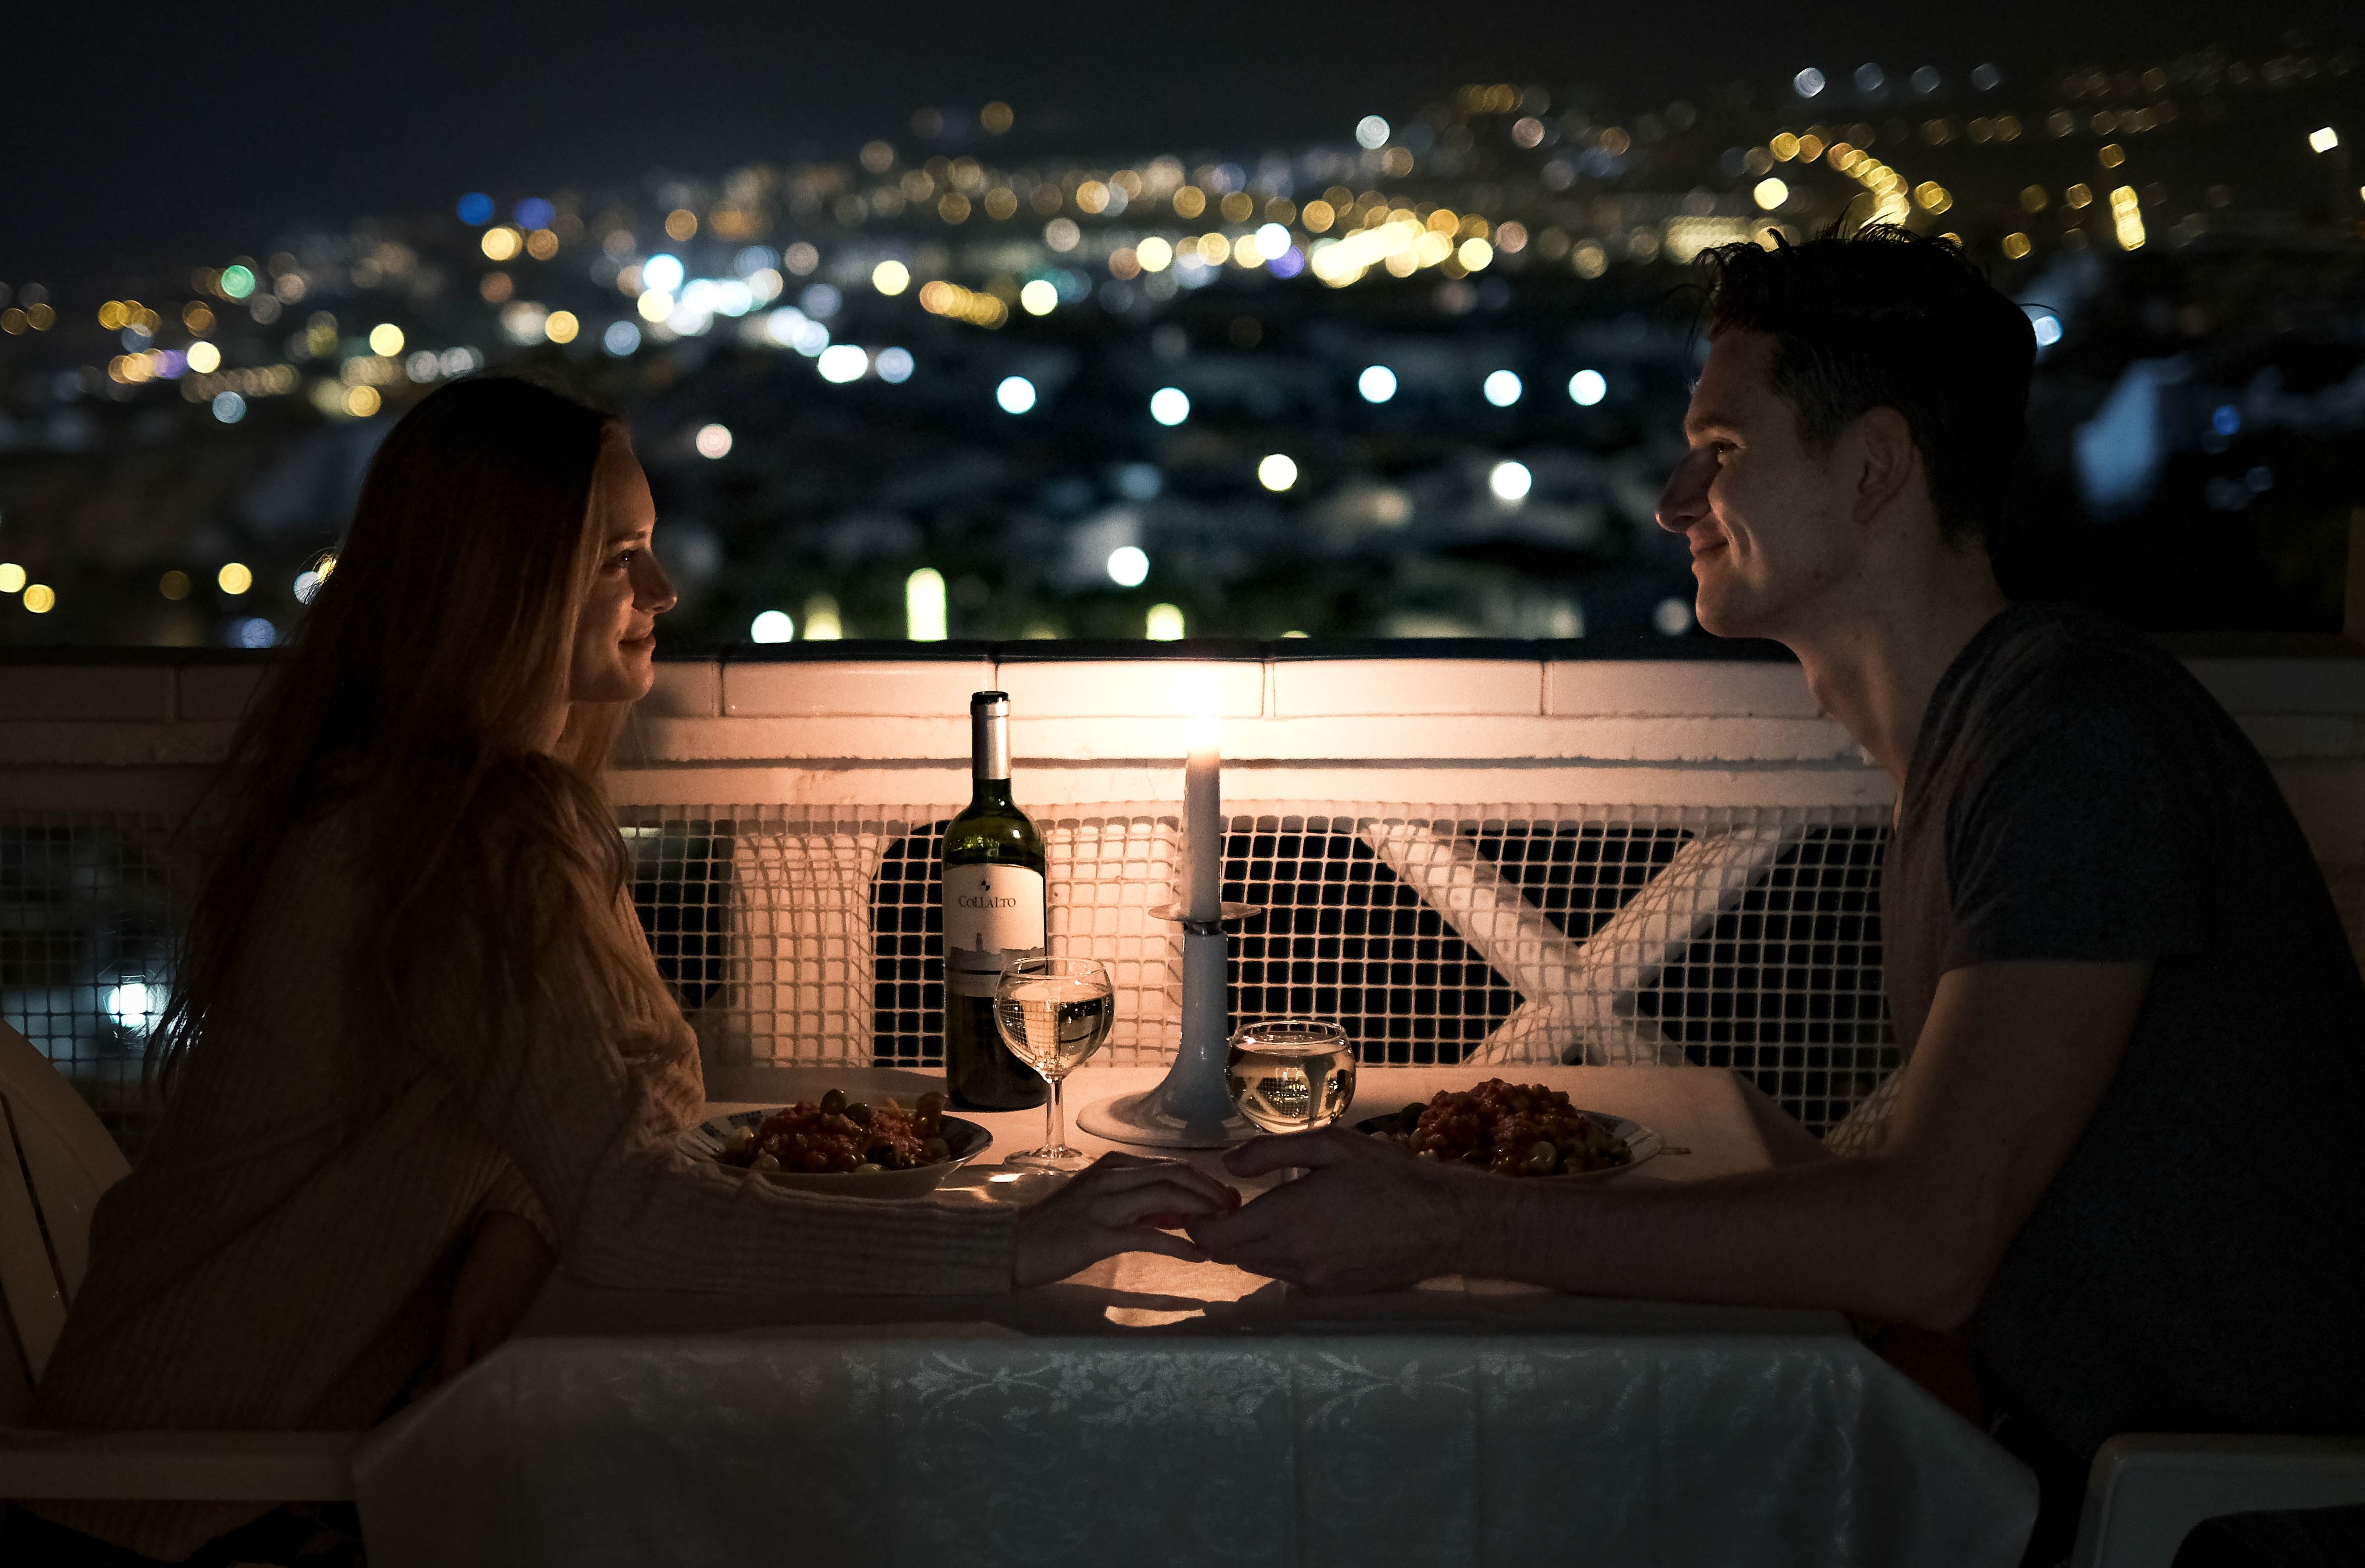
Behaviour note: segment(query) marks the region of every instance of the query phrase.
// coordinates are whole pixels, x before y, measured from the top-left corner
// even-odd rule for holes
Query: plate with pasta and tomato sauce
[[[686,1154],[759,1174],[779,1186],[847,1195],[889,1198],[917,1197],[934,1191],[950,1173],[986,1150],[992,1135],[979,1124],[946,1114],[946,1096],[931,1092],[908,1107],[891,1096],[863,1102],[834,1089],[814,1102],[718,1115],[681,1133],[678,1145]]]
[[[1481,1168],[1504,1176],[1531,1179],[1565,1179],[1604,1176],[1636,1166],[1665,1150],[1662,1135],[1629,1119],[1574,1106],[1566,1093],[1540,1085],[1517,1085],[1494,1078],[1467,1090],[1441,1092],[1427,1102],[1410,1103],[1397,1112],[1357,1122],[1357,1130],[1392,1143],[1416,1158]]]

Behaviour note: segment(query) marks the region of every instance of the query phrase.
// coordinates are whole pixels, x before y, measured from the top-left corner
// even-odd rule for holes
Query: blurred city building
[[[1824,67],[1651,105],[1589,89],[1471,84],[1395,122],[1374,113],[1325,146],[1191,152],[1050,149],[1009,106],[920,110],[902,141],[869,143],[839,162],[752,162],[715,179],[653,174],[639,190],[467,193],[446,211],[288,232],[149,278],[6,280],[0,309],[0,643],[271,646],[326,572],[373,448],[400,412],[441,382],[491,367],[544,374],[624,415],[657,491],[661,552],[683,591],[672,645],[847,638],[1678,637],[1692,634],[1686,550],[1652,521],[1699,355],[1688,264],[1709,245],[1803,239],[1845,218],[1951,234],[2030,312],[2042,349],[2022,499],[2001,549],[2011,587],[2085,597],[2158,628],[2335,628],[2351,513],[2365,493],[2365,205],[2359,62],[2349,52],[2300,50],[2259,62],[2208,52],[2110,71]]]

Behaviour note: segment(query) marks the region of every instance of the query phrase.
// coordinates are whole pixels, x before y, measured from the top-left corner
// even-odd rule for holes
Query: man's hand
[[[1510,1194],[1485,1191],[1486,1172],[1413,1158],[1379,1139],[1336,1127],[1315,1133],[1256,1138],[1227,1153],[1224,1163],[1238,1175],[1253,1176],[1287,1167],[1307,1167],[1307,1174],[1282,1184],[1235,1213],[1206,1215],[1189,1224],[1189,1234],[1214,1259],[1324,1294],[1398,1289],[1461,1269],[1474,1224],[1485,1222],[1489,1195],[1508,1200]]]
[[[1205,1260],[1198,1247],[1158,1226],[1179,1225],[1239,1204],[1238,1191],[1180,1161],[1110,1152],[1062,1185],[1058,1192],[1024,1208],[1019,1216],[1014,1284],[1022,1289],[1063,1279],[1104,1258],[1125,1251],[1154,1252],[1192,1261]]]

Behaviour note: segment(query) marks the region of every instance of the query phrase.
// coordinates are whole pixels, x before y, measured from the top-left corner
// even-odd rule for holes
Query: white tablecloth
[[[981,1563],[1541,1564],[2012,1564],[2034,1513],[2034,1480],[2007,1454],[1857,1344],[1836,1316],[1588,1301],[1455,1282],[1387,1297],[1315,1301],[1235,1271],[1133,1256],[1043,1291],[993,1299],[782,1302],[555,1290],[521,1338],[374,1435],[355,1463],[360,1506],[376,1568],[834,1562],[880,1568]],[[1728,1077],[1653,1070],[1620,1087],[1601,1070],[1529,1069],[1520,1076],[1585,1088],[1582,1102],[1635,1115],[1634,1095],[1657,1094],[1657,1125],[1706,1172],[1766,1162]],[[1365,1074],[1372,1106],[1420,1092],[1413,1074]],[[1112,1071],[1082,1080],[1101,1092],[1134,1087]],[[993,1118],[998,1143],[1027,1117]]]

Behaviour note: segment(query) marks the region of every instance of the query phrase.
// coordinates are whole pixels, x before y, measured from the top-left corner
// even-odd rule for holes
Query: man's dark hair
[[[2025,432],[2025,411],[2035,344],[2025,312],[1993,287],[1952,242],[1889,226],[1867,226],[1846,237],[1832,233],[1795,245],[1730,244],[1703,252],[1711,337],[1732,328],[1762,331],[1775,339],[1774,387],[1798,412],[1804,440],[1825,449],[1847,425],[1874,407],[1894,408],[1906,420],[1927,467],[1943,536],[1952,543],[1985,542],[2000,512]]]

